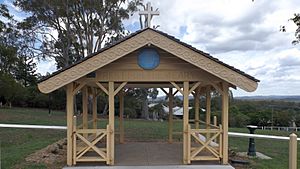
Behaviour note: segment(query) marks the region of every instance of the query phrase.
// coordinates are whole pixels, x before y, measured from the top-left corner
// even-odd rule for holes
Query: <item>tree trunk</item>
[[[108,104],[106,103],[102,112],[102,113],[104,116],[107,112]]]
[[[142,105],[142,118],[149,120],[149,115],[148,104],[148,100],[146,96],[143,100]]]

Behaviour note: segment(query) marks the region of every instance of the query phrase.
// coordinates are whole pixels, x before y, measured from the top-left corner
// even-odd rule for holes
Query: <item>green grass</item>
[[[14,166],[20,163],[24,163],[25,157],[37,150],[41,149],[54,142],[60,139],[65,137],[67,131],[58,130],[36,129],[22,129],[4,128],[0,128],[0,138],[1,160],[1,168],[14,168]],[[52,115],[48,117],[48,111],[40,109],[28,109],[14,108],[12,109],[0,109],[0,123],[28,124],[34,124],[57,125],[65,125],[65,113],[63,112],[54,111]],[[23,168],[45,168],[45,166],[40,164],[27,164],[21,167]]]
[[[54,142],[66,136],[66,131],[58,130],[26,129],[0,128],[1,168],[13,168],[17,165],[25,169],[46,168],[43,164],[24,163],[25,157],[37,150],[41,149]],[[29,124],[54,125],[66,125],[66,118],[64,112],[54,111],[51,116],[48,116],[48,110],[36,109],[12,108],[14,109],[0,109],[0,123]],[[124,123],[125,129],[125,140],[130,141],[167,141],[168,137],[168,122],[138,120],[134,119],[125,119]],[[272,160],[267,160],[253,159],[250,168],[265,169],[283,169],[288,168],[288,141],[283,141],[263,139],[256,139],[256,150],[273,158]],[[247,151],[248,145],[248,138],[242,138],[230,137],[229,140],[230,148],[237,152]],[[288,136],[290,133],[282,131],[270,131],[256,130],[257,134],[275,135],[282,136]],[[182,122],[178,120],[174,122],[174,131],[182,132]],[[248,130],[244,128],[230,128],[230,131],[248,133]],[[105,128],[108,119],[101,119],[97,125],[101,128]],[[174,141],[182,141],[182,136],[180,134],[174,136]],[[115,125],[116,130],[118,133],[118,119],[116,116]],[[298,156],[298,164],[300,164],[300,156]],[[82,119],[78,119],[78,123],[80,123]],[[298,145],[298,147],[298,153],[300,150]],[[118,139],[118,134],[115,138]]]
[[[289,142],[284,140],[256,139],[255,138],[256,147],[256,151],[260,152],[272,158],[271,160],[263,160],[255,158],[254,157],[253,162],[251,166],[254,168],[265,169],[284,169],[288,168],[289,152]],[[237,152],[246,152],[248,148],[248,140],[247,138],[243,138],[229,137],[229,140],[230,148]],[[272,130],[274,131],[266,130],[256,130],[255,133],[258,134],[270,135],[283,136],[289,136],[290,133],[285,131],[280,131]],[[249,133],[247,132],[249,131],[245,128],[230,128],[230,131],[235,132]],[[300,164],[300,157],[298,154],[298,164]],[[298,143],[298,152],[300,152],[300,147]],[[300,134],[298,131],[297,135],[300,136]],[[300,165],[298,165],[298,168],[300,168]]]

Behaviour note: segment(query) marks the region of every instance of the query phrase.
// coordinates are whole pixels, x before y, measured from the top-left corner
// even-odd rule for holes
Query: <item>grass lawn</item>
[[[284,140],[256,139],[255,138],[256,147],[256,151],[264,154],[271,157],[273,159],[269,160],[253,159],[252,167],[254,168],[267,169],[284,169],[288,168],[289,152],[289,142]],[[230,137],[229,140],[230,148],[237,152],[246,152],[248,148],[248,139],[244,138]],[[274,131],[264,130],[258,130],[257,129],[256,134],[272,135],[283,136],[289,136],[290,132],[272,130]],[[240,132],[247,133],[248,131],[247,129],[235,128],[230,128],[230,131],[235,132]],[[300,157],[298,153],[298,168],[300,168]],[[298,152],[300,152],[300,146],[298,142]],[[300,134],[298,131],[297,135],[300,136]]]
[[[66,136],[66,131],[58,130],[26,129],[0,128],[1,166],[3,168],[14,168],[17,164],[22,164],[23,168],[46,168],[41,164],[34,164],[25,162],[25,157],[35,151],[45,147],[50,144]],[[36,109],[12,108],[14,109],[0,109],[0,123],[31,124],[54,125],[66,125],[66,118],[64,112],[54,111],[51,116],[48,116],[48,110]],[[168,135],[168,122],[137,120],[131,120],[129,119],[124,121],[125,131],[125,140],[130,141],[130,140],[139,141],[167,141]],[[283,169],[288,168],[288,141],[284,141],[261,139],[256,139],[256,150],[273,158],[272,160],[265,160],[253,159],[250,168],[267,169],[271,168],[274,169]],[[248,138],[240,138],[230,137],[229,140],[230,148],[237,152],[247,151],[248,145]],[[266,134],[273,135],[288,136],[289,132],[277,131],[267,131],[257,130],[257,134]],[[180,132],[182,129],[182,121],[174,121],[174,131]],[[248,129],[238,128],[230,128],[230,131],[247,133]],[[104,128],[108,121],[104,119],[99,122],[99,127]],[[174,135],[174,141],[181,141],[182,139],[181,135]],[[116,117],[116,132],[118,127],[118,121]],[[300,158],[298,155],[298,164],[300,164]],[[77,122],[81,122],[80,118]]]
[[[34,129],[22,129],[4,128],[0,128],[0,134],[1,166],[3,169],[10,168],[14,168],[16,164],[22,163],[22,168],[44,168],[46,167],[40,164],[35,164],[25,163],[25,157],[30,154],[37,150],[41,149],[54,142],[65,137],[66,135],[66,131],[58,130]],[[27,124],[34,124],[57,125],[65,125],[65,112],[54,111],[51,116],[48,116],[48,111],[40,109],[32,109],[14,108],[12,109],[0,109],[0,123]]]

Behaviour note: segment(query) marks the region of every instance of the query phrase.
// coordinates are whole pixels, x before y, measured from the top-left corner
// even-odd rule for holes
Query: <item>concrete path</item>
[[[159,166],[99,166],[73,167],[66,167],[63,169],[234,169],[232,166],[228,165],[163,165]]]

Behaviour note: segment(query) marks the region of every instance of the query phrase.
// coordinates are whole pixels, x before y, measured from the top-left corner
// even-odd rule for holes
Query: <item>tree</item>
[[[297,28],[295,32],[295,40],[292,41],[292,44],[296,45],[297,44],[300,42],[300,13],[294,14],[294,17],[289,20],[291,20],[296,24]],[[281,30],[284,31],[286,30]]]
[[[154,99],[156,98],[158,94],[158,90],[155,88],[130,88],[126,93],[126,95],[130,95],[136,98],[137,100],[137,102],[136,103],[140,105],[141,117],[142,118],[147,119],[151,119],[149,118],[148,97],[152,97],[150,98]]]
[[[0,73],[0,96],[4,97],[5,101],[8,103],[9,107],[12,107],[12,102],[16,100],[18,100],[23,96],[22,94],[24,90],[24,88],[18,83],[15,80],[12,76],[8,74]]]
[[[106,44],[118,39],[127,34],[121,20],[128,19],[130,14],[137,10],[137,5],[140,4],[140,0],[132,0],[128,2],[124,0],[102,0],[98,1],[70,0],[66,1],[52,0],[47,0],[39,1],[35,0],[31,1],[23,0],[16,0],[14,4],[19,7],[24,11],[33,14],[26,18],[20,25],[32,35],[32,37],[36,37],[36,43],[32,44],[31,48],[37,55],[37,56],[54,58],[57,63],[57,68],[64,68],[90,54],[98,51]],[[55,33],[59,34],[57,36],[53,35]]]
[[[28,36],[18,29],[18,23],[9,13],[9,11],[5,5],[1,4],[0,7],[0,64],[0,82],[1,80],[0,88],[0,92],[1,102],[7,102],[11,106],[11,102],[19,102],[22,100],[26,100],[27,91],[26,87],[30,85],[36,85],[35,62],[34,64],[32,56],[28,51],[27,44],[32,42],[32,37],[28,37]]]
[[[1,16],[0,25],[0,71],[3,73],[9,74],[13,73],[13,70],[15,65],[17,61],[17,50],[14,44],[16,37],[12,24],[3,22],[2,19],[5,20],[12,21],[12,17],[9,13],[8,9],[5,5],[1,4],[0,7],[0,18]]]
[[[36,74],[36,63],[35,63],[33,58],[26,56],[24,56],[20,57],[20,55],[16,64],[15,75],[16,80],[20,83],[25,87],[32,86],[36,85],[37,81]]]

